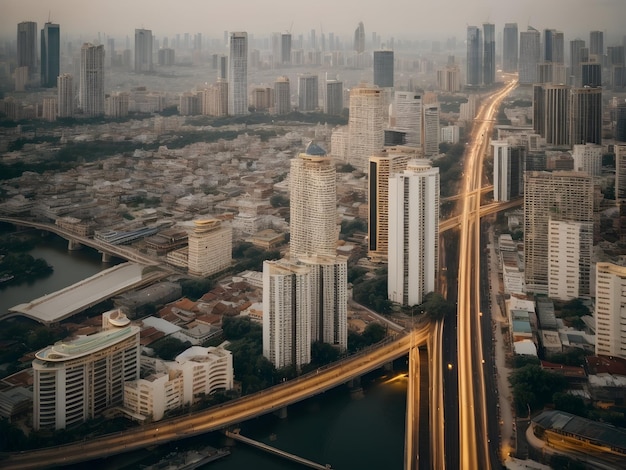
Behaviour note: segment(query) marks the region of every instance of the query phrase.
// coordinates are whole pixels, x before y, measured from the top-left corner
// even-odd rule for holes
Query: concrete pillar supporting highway
[[[285,407],[280,408],[280,409],[275,411],[274,414],[275,415],[281,419],[285,419],[288,417],[288,413],[286,405]]]
[[[76,251],[82,249],[82,245],[78,242],[70,239],[69,241],[68,239],[68,250],[71,251]]]
[[[113,257],[110,254],[102,252],[102,262],[105,263],[110,263]]]

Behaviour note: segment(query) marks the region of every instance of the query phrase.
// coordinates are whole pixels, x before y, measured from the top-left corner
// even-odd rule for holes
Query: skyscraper
[[[435,290],[437,272],[439,264],[439,168],[433,168],[428,160],[411,160],[404,172],[389,179],[389,228],[388,263],[388,295],[390,300],[407,306],[421,304],[426,294]]]
[[[376,154],[383,147],[384,139],[384,128],[383,95],[381,89],[363,86],[350,89],[350,105],[348,128],[349,137],[348,148],[348,162],[361,171],[367,172],[369,156]]]
[[[582,86],[581,83],[582,74],[581,65],[582,63],[587,61],[587,58],[583,57],[583,49],[585,49],[585,40],[576,39],[571,41],[570,42],[570,77],[572,77],[568,84],[572,86]]]
[[[95,334],[68,341],[58,342],[36,353],[32,364],[33,372],[33,426],[35,430],[56,430],[79,424],[102,413],[106,408],[122,404],[124,382],[139,379],[140,346],[139,342],[140,328],[131,324],[125,315],[118,310],[103,313],[103,330]]]
[[[230,50],[228,74],[228,88],[229,96],[228,103],[230,115],[244,115],[248,113],[247,71],[248,55],[248,37],[246,32],[232,32],[230,35]]]
[[[373,76],[374,85],[383,88],[394,88],[394,52],[390,50],[379,50],[374,51],[373,60],[373,70],[374,78]]]
[[[620,266],[606,262],[597,262],[596,267],[596,290],[595,313],[596,332],[595,351],[596,355],[614,356],[626,359],[626,267]]]
[[[336,192],[336,171],[331,159],[322,148],[310,143],[305,152],[291,160],[290,176],[290,255],[292,259],[316,255],[335,256],[338,237],[337,223]]]
[[[518,69],[519,41],[518,28],[517,23],[506,23],[504,28],[503,39],[503,72],[516,72]]]
[[[365,50],[365,32],[363,22],[359,22],[354,34],[354,49],[357,54],[362,54]]]
[[[423,106],[423,112],[422,129],[423,127],[422,141],[423,153],[425,157],[431,157],[438,154],[441,135],[440,130],[439,104],[431,104]]]
[[[151,30],[143,29],[135,29],[135,45],[134,66],[134,70],[136,73],[151,72],[153,71],[153,38]]]
[[[51,88],[56,86],[58,77],[60,73],[60,29],[59,24],[45,23],[44,27],[41,32],[41,87]]]
[[[524,255],[526,288],[528,292],[548,293],[549,281],[549,221],[575,222],[583,224],[586,235],[593,229],[593,178],[584,173],[561,171],[549,172],[527,171],[524,178]],[[580,295],[589,295],[589,277],[590,263],[579,265]],[[580,246],[581,251],[591,250],[592,236],[585,235],[580,241],[589,244]]]
[[[510,190],[511,162],[511,149],[509,143],[506,141],[492,140],[491,144],[493,148],[493,175],[494,197],[494,201],[499,201],[504,202],[509,201],[511,197]]]
[[[581,65],[581,87],[602,87],[602,64],[597,62],[582,62]]]
[[[569,145],[569,130],[568,126],[569,110],[569,87],[565,85],[544,84],[534,86],[533,109],[533,124],[535,132],[545,138],[547,145],[554,146],[564,146]]]
[[[496,58],[495,49],[495,25],[490,23],[483,24],[484,45],[483,52],[483,84],[488,85],[495,83]]]
[[[570,145],[585,144],[602,144],[602,88],[583,87],[585,88],[574,88],[570,90],[569,114],[569,133]]]
[[[274,84],[274,114],[288,114],[291,110],[291,100],[290,83],[289,78],[285,76],[282,76],[277,78]]]
[[[275,261],[263,261],[263,355],[277,368],[289,366],[294,366],[298,369],[311,361],[311,344],[312,298],[310,274],[310,267],[283,259]]]
[[[343,82],[336,80],[327,80],[326,82],[325,105],[324,109],[326,114],[333,115],[338,115],[342,113],[343,109]]]
[[[81,62],[79,90],[79,103],[84,115],[89,116],[96,116],[104,114],[104,45],[95,46],[89,43],[84,43],[81,49]]]
[[[481,32],[479,28],[475,26],[467,26],[467,69],[466,80],[467,86],[480,86],[482,83],[482,65]]]
[[[539,31],[529,26],[528,31],[520,33],[520,45],[519,68],[519,84],[534,84],[537,80],[537,65],[540,60],[540,35]]]
[[[284,65],[290,65],[291,63],[292,36],[290,33],[283,33],[281,36],[281,63]]]
[[[385,147],[380,153],[369,158],[368,199],[369,210],[368,219],[368,256],[375,262],[387,260],[388,255],[389,213],[389,179],[404,171],[409,160],[417,157],[417,149],[410,149],[406,147]]]
[[[72,75],[68,74],[64,74],[57,77],[57,91],[58,113],[58,117],[64,118],[65,117],[73,117],[75,105],[74,102],[74,88]]]
[[[551,217],[548,223],[548,294],[550,298],[566,301],[588,295],[589,291],[591,258],[593,231],[593,224],[588,222],[558,220]]]
[[[602,57],[604,54],[603,31],[590,31],[590,43],[589,50],[590,60],[593,55],[596,62],[602,62]]]
[[[318,76],[314,74],[303,74],[298,77],[298,97],[299,111],[304,112],[317,110],[319,106],[318,91]]]
[[[392,128],[406,132],[406,145],[420,147],[422,144],[422,95],[413,92],[397,91],[394,94],[393,110],[392,117],[393,119]]]
[[[30,77],[33,77],[37,69],[37,22],[27,21],[17,24],[17,67],[28,67],[28,73]]]

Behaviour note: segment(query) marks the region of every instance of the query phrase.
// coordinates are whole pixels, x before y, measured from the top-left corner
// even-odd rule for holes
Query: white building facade
[[[508,142],[499,140],[497,141],[492,141],[491,144],[493,148],[493,174],[494,196],[494,201],[505,202],[510,200],[511,162],[511,148]]]
[[[590,266],[592,242],[592,225],[588,223],[584,224],[579,222],[551,220],[549,221],[548,234],[549,241],[548,252],[549,261],[548,286],[548,296],[557,300],[568,301],[580,297],[581,293],[580,285],[581,279],[581,266]]]
[[[389,300],[408,306],[420,304],[427,293],[434,291],[439,262],[439,198],[440,192],[439,169],[431,166],[429,160],[410,160],[405,171],[389,179],[389,238],[388,261],[388,292]]]
[[[190,274],[198,276],[209,276],[225,269],[231,265],[232,259],[232,226],[228,223],[224,223],[216,219],[194,220],[194,230],[188,234],[188,269]]]
[[[366,174],[368,170],[368,160],[370,156],[376,154],[384,145],[384,101],[383,92],[380,88],[363,87],[351,88],[350,93],[348,133],[349,131],[348,156],[348,163]]]
[[[626,267],[620,266],[610,263],[603,262],[596,265],[596,307],[595,311],[596,329],[596,355],[616,356],[626,359]]]

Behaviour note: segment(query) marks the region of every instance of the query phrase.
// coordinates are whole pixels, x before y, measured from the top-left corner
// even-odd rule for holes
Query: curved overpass
[[[4,460],[0,460],[0,466],[5,469],[30,469],[41,468],[43,461],[49,467],[62,466],[105,457],[222,429],[246,420],[269,413],[328,390],[362,375],[406,354],[415,346],[427,344],[431,329],[431,323],[426,323],[406,335],[391,339],[351,357],[296,379],[201,412],[144,425],[139,428],[97,438],[88,441],[20,453],[12,453]]]

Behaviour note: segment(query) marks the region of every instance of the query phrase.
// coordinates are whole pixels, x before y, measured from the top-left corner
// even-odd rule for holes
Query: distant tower
[[[388,295],[390,300],[407,306],[421,304],[427,293],[435,291],[437,273],[439,265],[439,201],[440,189],[438,168],[433,168],[428,160],[411,160],[404,172],[389,179],[389,239],[388,262]]]
[[[58,113],[58,117],[64,118],[65,117],[72,117],[74,114],[75,103],[74,105],[74,94],[73,77],[69,74],[64,74],[57,77],[57,91]]]
[[[551,220],[584,224],[585,236],[580,240],[588,245],[581,245],[581,250],[586,253],[591,250],[593,227],[593,178],[584,173],[565,171],[545,172],[531,171],[524,174],[524,255],[526,288],[528,292],[548,293],[549,281],[549,257],[550,249],[549,226]],[[579,296],[589,295],[589,280],[590,262],[589,257],[585,255],[586,264],[582,263],[579,268]]]
[[[362,86],[350,89],[348,133],[349,133],[348,152],[348,162],[361,171],[367,172],[369,156],[376,154],[382,149],[384,142],[384,126],[383,95],[381,89]]]
[[[303,74],[298,77],[298,97],[299,111],[304,112],[316,110],[319,106],[318,89],[318,76],[314,74]]]
[[[431,104],[423,106],[423,118],[422,122],[423,130],[423,136],[422,140],[423,152],[425,157],[431,157],[437,155],[439,152],[439,146],[441,137],[440,126],[439,104]]]
[[[373,68],[374,78],[373,76],[374,85],[383,88],[394,88],[394,52],[390,50],[379,50],[373,52]]]
[[[60,73],[60,29],[59,24],[45,23],[44,27],[41,32],[41,87],[51,88],[56,86],[58,77]]]
[[[81,62],[79,92],[79,103],[84,115],[89,116],[96,116],[104,114],[104,45],[95,46],[89,43],[84,43],[81,49]]]
[[[153,71],[153,38],[151,30],[143,29],[135,29],[135,47],[134,66],[134,70],[136,73],[151,72]]]
[[[359,22],[354,34],[354,49],[357,54],[362,54],[365,50],[365,32],[363,22]]]
[[[576,39],[571,41],[570,42],[570,74],[571,78],[568,84],[576,87],[581,86],[582,74],[581,64],[587,61],[587,58],[583,57],[583,49],[585,49],[585,40]]]
[[[590,31],[590,44],[589,49],[590,61],[593,56],[596,62],[602,62],[602,57],[604,53],[603,31]]]
[[[336,80],[327,80],[326,82],[325,105],[324,109],[326,114],[333,115],[340,115],[343,110],[343,82]]]
[[[368,255],[374,262],[386,261],[388,256],[389,228],[388,218],[389,214],[389,179],[404,171],[409,160],[417,157],[416,153],[417,149],[410,150],[406,147],[387,147],[378,154],[369,157],[368,202],[369,207],[368,224]]]
[[[516,72],[518,69],[519,43],[519,36],[517,23],[506,23],[504,28],[503,39],[503,72]]]
[[[544,39],[543,44],[544,48],[543,55],[543,60],[546,62],[553,62],[553,46],[554,36],[555,30],[551,29],[544,29]]]
[[[495,81],[496,60],[495,45],[495,25],[490,23],[485,23],[483,26],[484,43],[483,64],[483,83],[486,85],[492,85]]]
[[[290,65],[291,63],[292,36],[289,32],[281,35],[281,63],[284,65]]]
[[[466,80],[467,86],[480,86],[482,83],[482,53],[481,44],[482,40],[481,36],[481,32],[479,28],[475,26],[468,26],[467,31],[467,69]]]
[[[570,93],[569,112],[569,131],[570,145],[585,144],[602,144],[602,88],[583,87],[585,88],[573,88]]]
[[[422,144],[422,95],[413,92],[396,91],[394,95],[393,114],[395,120],[393,127],[395,129],[406,132],[406,144],[412,146],[420,147]]]
[[[28,73],[30,77],[34,76],[37,69],[37,23],[30,21],[22,22],[17,24],[17,67],[28,67]]]
[[[528,31],[520,33],[520,45],[519,68],[519,84],[532,84],[537,82],[537,65],[540,60],[540,32],[529,26]]]
[[[230,86],[228,88],[229,96],[228,102],[230,115],[244,115],[248,113],[247,71],[248,59],[248,37],[246,32],[232,32],[230,35],[230,49],[228,81]]]
[[[290,83],[289,78],[285,76],[282,76],[277,78],[274,84],[274,113],[279,115],[282,114],[288,114],[291,110],[291,100]]]

